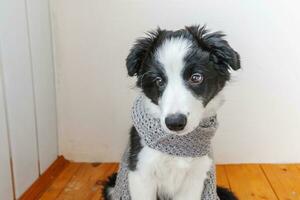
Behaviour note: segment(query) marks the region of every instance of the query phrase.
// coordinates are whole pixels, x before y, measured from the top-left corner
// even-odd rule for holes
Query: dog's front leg
[[[147,173],[142,171],[137,170],[135,171],[130,171],[128,175],[129,187],[131,198],[133,200],[156,200],[157,197],[156,186],[154,179],[154,177],[151,177],[151,175]]]
[[[179,192],[175,195],[174,200],[200,200],[201,198],[204,187],[205,180],[207,179],[207,176],[210,169],[211,169],[212,161],[208,156],[203,156],[194,161],[195,162],[191,165],[193,166],[187,174],[185,180],[181,186]],[[216,200],[214,199],[209,199],[212,200]]]
[[[204,182],[203,184],[203,179],[201,180],[197,180],[193,179],[195,180],[186,181],[182,187],[179,193],[175,195],[174,200],[200,200],[201,198],[203,188]]]

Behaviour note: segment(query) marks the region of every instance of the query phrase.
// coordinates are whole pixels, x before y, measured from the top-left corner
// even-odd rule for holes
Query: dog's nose
[[[183,130],[187,122],[187,117],[183,114],[171,114],[173,115],[168,115],[165,119],[165,123],[168,128],[169,129],[173,131],[178,131]]]

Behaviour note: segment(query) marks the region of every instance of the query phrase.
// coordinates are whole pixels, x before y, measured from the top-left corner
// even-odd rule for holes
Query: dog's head
[[[137,76],[137,86],[141,88],[147,99],[146,105],[150,112],[161,120],[162,126],[167,132],[179,134],[185,134],[195,129],[203,118],[211,113],[220,103],[217,97],[219,92],[223,89],[226,83],[230,78],[230,68],[237,71],[240,67],[240,62],[238,53],[231,48],[221,32],[217,32],[209,33],[204,27],[192,26],[181,30],[175,31],[170,31],[158,29],[148,33],[146,37],[137,40],[130,52],[127,58],[126,63],[129,76]]]

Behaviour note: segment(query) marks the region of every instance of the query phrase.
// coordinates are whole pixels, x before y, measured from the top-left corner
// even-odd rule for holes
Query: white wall
[[[124,61],[135,38],[142,36],[144,31],[160,26],[169,29],[178,29],[186,25],[206,23],[211,30],[222,30],[228,34],[228,39],[233,47],[241,54],[243,69],[226,90],[227,102],[219,113],[221,126],[214,141],[216,158],[218,162],[300,162],[300,107],[299,103],[300,99],[299,77],[300,73],[300,47],[298,37],[300,33],[299,23],[300,19],[300,14],[297,9],[300,5],[298,0],[289,1],[279,0],[269,1],[255,0],[251,1],[233,0],[222,1],[214,0],[199,1],[195,0],[154,0],[150,1],[142,0],[111,1],[97,0],[63,0],[55,0],[52,5],[53,13],[57,74],[57,87],[59,122],[60,150],[67,158],[78,161],[118,161],[122,151],[126,144],[130,125],[130,117],[129,112],[132,101],[136,93],[132,88],[133,84],[126,75],[125,65]]]

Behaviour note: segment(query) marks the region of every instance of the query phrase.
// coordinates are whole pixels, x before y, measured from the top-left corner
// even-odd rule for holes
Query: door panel
[[[34,99],[31,62],[30,43],[29,39],[25,0],[2,0],[0,19],[1,19],[1,44],[2,60],[3,78],[7,109],[7,118],[11,144],[11,151],[13,164],[14,178],[16,196],[17,198],[39,177],[38,161],[37,140]]]
[[[56,120],[56,104],[55,93],[54,74],[52,48],[51,31],[49,8],[49,4],[48,0],[27,0],[28,18],[31,51],[35,98],[38,140],[39,156],[41,172],[44,172],[57,157],[58,151],[58,144]]]
[[[10,163],[9,150],[8,133],[6,115],[4,98],[3,94],[2,76],[1,55],[1,50],[0,52],[0,199],[12,200],[13,198],[12,180]]]

